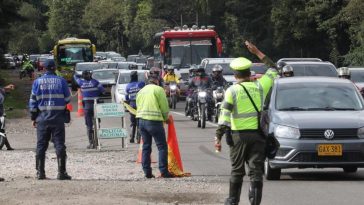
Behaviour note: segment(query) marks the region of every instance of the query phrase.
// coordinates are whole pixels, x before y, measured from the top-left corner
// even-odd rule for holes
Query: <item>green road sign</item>
[[[127,130],[123,128],[100,128],[98,131],[98,137],[101,139],[121,138],[124,138],[128,136]]]
[[[102,104],[97,104],[96,107],[96,117],[99,118],[116,117],[123,117],[125,114],[124,106],[122,104],[116,103],[104,103]]]

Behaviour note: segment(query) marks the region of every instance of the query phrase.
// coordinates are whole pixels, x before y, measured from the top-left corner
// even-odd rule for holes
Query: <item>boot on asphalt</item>
[[[251,205],[260,205],[262,197],[262,194],[263,182],[259,181],[252,181],[249,190],[249,200]]]
[[[60,180],[70,180],[73,178],[67,174],[66,169],[66,156],[60,156],[62,157],[57,157],[58,165],[58,174],[57,179]]]
[[[37,178],[38,180],[42,180],[46,179],[45,170],[45,156],[40,156],[36,155],[36,162]]]
[[[229,196],[226,200],[224,204],[225,205],[238,205],[240,200],[241,190],[242,186],[242,182],[238,183],[236,183],[230,182],[229,195]]]

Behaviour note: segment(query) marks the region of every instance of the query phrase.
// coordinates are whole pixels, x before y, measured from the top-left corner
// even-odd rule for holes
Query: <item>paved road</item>
[[[277,181],[265,181],[264,186],[264,199],[263,204],[296,205],[309,205],[313,204],[332,205],[359,205],[364,204],[364,197],[363,193],[364,187],[364,169],[359,169],[358,173],[350,174],[346,174],[340,169],[307,169],[301,170],[297,169],[283,170],[281,180]],[[208,123],[205,129],[197,128],[197,122],[194,122],[185,117],[182,108],[185,102],[180,102],[175,110],[170,111],[175,119],[175,124],[179,142],[180,150],[185,171],[190,172],[195,176],[215,177],[216,181],[212,181],[212,183],[228,183],[228,179],[230,167],[228,147],[224,142],[222,153],[215,153],[213,145],[216,126],[214,123]],[[82,118],[76,118],[70,127],[77,127],[78,132],[74,132],[72,128],[68,131],[69,135],[68,139],[69,149],[84,149],[86,144],[84,140],[83,122]],[[103,149],[120,149],[121,142],[116,140],[103,141]],[[245,186],[243,186],[242,199],[243,204],[248,203],[246,200],[249,179],[245,176]],[[138,145],[129,143],[128,148],[137,150]],[[114,121],[104,121],[104,124],[111,125],[118,122]],[[156,159],[156,149],[154,146],[154,159]],[[223,191],[227,194],[227,189]],[[78,106],[74,105],[75,109]]]

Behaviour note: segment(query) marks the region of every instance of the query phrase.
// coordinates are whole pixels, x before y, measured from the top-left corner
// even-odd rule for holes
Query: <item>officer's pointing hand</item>
[[[260,51],[259,50],[255,45],[248,41],[245,41],[245,44],[249,51],[253,54],[258,55],[256,54]]]

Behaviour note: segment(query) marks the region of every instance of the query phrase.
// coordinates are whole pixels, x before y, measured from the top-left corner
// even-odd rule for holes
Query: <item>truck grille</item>
[[[301,129],[300,131],[301,139],[325,139],[324,134],[325,131],[329,129]],[[357,133],[357,129],[331,129],[334,133],[334,139],[358,139]]]
[[[294,158],[289,161],[294,162],[364,162],[364,156],[359,152],[345,152],[344,151],[343,156],[318,156],[318,155],[315,151],[314,153],[310,152],[299,152]]]

